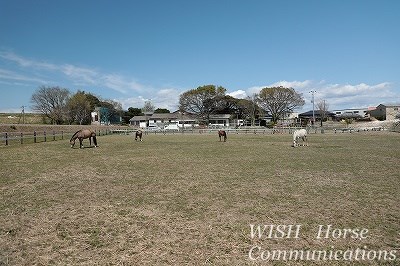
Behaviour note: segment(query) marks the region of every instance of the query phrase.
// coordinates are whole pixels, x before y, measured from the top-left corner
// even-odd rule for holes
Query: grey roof
[[[181,115],[178,113],[154,113],[153,115],[143,116],[136,116],[132,117],[129,121],[145,121],[151,119],[173,120],[195,120],[195,117],[188,115]]]
[[[143,119],[143,121],[147,119],[147,117],[145,116],[136,116],[132,117],[129,121],[142,121]]]
[[[313,112],[312,110],[310,111],[299,114],[299,118],[300,116],[303,117],[307,117],[311,116],[312,118]],[[335,116],[335,114],[328,111],[326,111],[325,114],[325,116]],[[315,116],[320,116],[321,114],[320,110],[315,110],[314,113]]]
[[[209,116],[211,117],[209,118],[214,119],[228,119],[232,116],[229,114],[214,114]]]
[[[382,106],[389,107],[400,107],[400,103],[383,103],[385,104],[381,104],[376,107]]]

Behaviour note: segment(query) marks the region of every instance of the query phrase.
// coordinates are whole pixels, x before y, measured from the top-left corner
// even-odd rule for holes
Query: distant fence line
[[[5,145],[16,144],[36,143],[68,139],[76,132],[54,131],[34,131],[33,133],[11,132],[5,132],[1,133],[0,141]],[[227,128],[223,129],[229,134],[266,134],[264,135],[273,134],[291,134],[296,130],[301,128],[297,127],[280,127],[278,128]],[[213,129],[209,128],[201,129],[194,129],[176,130],[159,130],[149,131],[143,130],[145,135],[156,134],[170,135],[173,134],[216,134],[220,129]],[[136,128],[130,128],[128,129],[103,129],[95,130],[96,136],[108,135],[113,134],[128,135],[139,130]],[[312,128],[306,128],[309,134],[325,133],[327,130],[323,128]],[[356,130],[345,128],[347,129],[329,130],[335,133],[353,132]]]
[[[400,121],[395,122],[392,126],[391,131],[395,132],[399,132],[400,134]]]
[[[35,131],[31,133],[27,132],[5,132],[1,133],[1,142],[7,146],[13,144],[17,144],[36,143],[61,140],[67,139],[69,140],[75,132],[56,131]],[[108,129],[103,130],[95,130],[96,136],[107,135],[112,132]]]
[[[252,133],[256,134],[291,133],[297,128],[285,128],[279,129],[257,128],[258,129],[246,128],[237,129],[223,128],[227,133],[248,134]],[[152,134],[199,134],[214,133],[222,129],[198,129],[194,128],[192,129],[188,128],[184,130],[142,130],[145,135]],[[131,133],[135,132],[140,129],[138,128],[134,129],[121,129],[111,130],[111,133],[115,133],[123,135],[127,135]]]
[[[292,134],[296,130],[301,128],[287,127],[280,128],[272,128],[274,129],[266,128],[222,128],[229,134]],[[201,129],[192,128],[194,129],[186,128],[188,129],[182,130],[142,130],[145,135],[154,134],[161,134],[165,135],[170,134],[212,134],[217,132],[222,129],[209,128]],[[138,128],[136,129],[123,129],[111,130],[111,132],[123,135],[128,135],[139,130]],[[325,130],[318,129],[306,129],[311,133],[323,132]]]

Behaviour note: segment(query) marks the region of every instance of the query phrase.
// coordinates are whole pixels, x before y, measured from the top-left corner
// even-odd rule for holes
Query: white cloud
[[[138,108],[142,108],[143,107],[146,100],[143,96],[136,96],[138,97],[133,97],[125,98],[113,99],[116,101],[121,103],[124,110],[126,110],[130,107]]]
[[[295,88],[300,90],[308,88],[313,84],[313,82],[309,80],[304,80],[306,81],[280,81],[272,84],[266,87],[277,87],[282,86],[288,88]]]
[[[266,87],[269,87],[267,86],[253,86],[255,87],[251,87],[247,89],[246,88],[246,92],[247,96],[252,96],[250,95],[258,94],[261,90],[262,89]]]
[[[241,93],[241,96],[250,96],[259,92],[262,88],[278,86],[289,87],[293,88],[298,92],[302,94],[306,102],[302,110],[311,110],[312,106],[311,102],[312,96],[311,91],[316,91],[315,95],[315,102],[326,99],[331,109],[357,108],[375,106],[381,103],[396,102],[400,102],[400,93],[395,91],[392,83],[386,82],[371,85],[365,83],[353,84],[332,84],[325,81],[318,81],[306,80],[304,81],[279,81],[269,85],[263,86],[257,86],[251,87],[245,90],[245,95]],[[232,92],[229,94],[233,94],[237,92]]]
[[[11,71],[4,69],[0,69],[0,80],[4,80],[24,82],[46,83],[49,81],[34,77],[31,77]],[[3,83],[7,83],[5,82],[3,81]]]
[[[60,68],[57,65],[49,63],[32,60],[22,57],[11,52],[0,51],[0,57],[9,61],[11,61],[23,67],[31,67],[39,69],[56,70]]]
[[[166,108],[172,112],[178,110],[179,99],[179,95],[181,94],[181,90],[169,88],[171,89],[162,89],[157,91],[155,90],[148,91],[144,94],[134,97],[125,98],[117,99],[115,100],[121,102],[123,109],[128,109],[129,107],[142,108],[146,101],[151,101],[156,108]]]
[[[112,74],[103,72],[93,68],[83,67],[70,64],[56,64],[29,59],[23,57],[11,52],[0,51],[0,59],[13,63],[19,67],[15,68],[0,68],[0,83],[7,84],[30,86],[40,84],[40,85],[53,84],[55,79],[58,83],[78,85],[83,87],[96,88],[107,88],[125,95],[125,98],[116,99],[126,108],[133,106],[138,108],[142,107],[145,101],[150,99],[157,108],[166,108],[172,111],[178,109],[179,95],[186,90],[177,88],[156,88],[142,84],[131,77],[127,77],[119,74]],[[310,80],[298,81],[299,80],[291,81],[283,80],[267,85],[254,86],[246,89],[229,92],[227,94],[233,97],[240,98],[245,98],[260,92],[261,88],[278,86],[291,87],[303,94],[306,103],[302,110],[309,110],[312,108],[311,101],[311,90],[316,91],[315,96],[315,101],[326,100],[332,109],[375,106],[381,103],[400,102],[400,93],[394,89],[394,85],[389,82],[383,82],[376,84],[358,83],[360,84],[337,84],[324,81],[314,81]],[[140,96],[128,97],[133,94]],[[6,67],[11,64],[5,64]]]
[[[60,66],[59,70],[68,77],[75,83],[85,84],[94,85],[97,83],[97,79],[99,75],[97,72],[91,69],[79,67],[73,65],[67,64]]]
[[[145,89],[151,90],[151,88],[147,87],[146,86],[139,83],[134,80],[130,80],[120,75],[116,74],[108,74],[102,76],[99,85],[103,85],[107,87],[117,91],[125,94],[131,91],[141,92]]]
[[[0,51],[0,57],[7,60],[12,61],[24,67],[28,67],[32,65],[32,61],[21,57],[11,52]]]
[[[359,108],[363,107],[376,106],[381,103],[389,102],[391,98],[400,96],[393,88],[391,83],[387,82],[369,85],[371,84],[362,83],[353,85],[351,84],[331,84],[324,81],[318,82],[308,82],[309,87],[298,88],[299,92],[303,93],[303,96],[306,100],[306,104],[303,109],[312,109],[311,101],[312,95],[310,92],[312,90],[316,91],[315,96],[315,102],[322,100],[326,100],[330,106],[330,109]],[[293,88],[297,89],[295,86]]]
[[[170,88],[168,89],[162,89],[157,92],[154,100],[154,104],[159,108],[164,108],[169,109],[172,113],[172,111],[176,111],[178,109],[179,101],[179,95],[183,92],[177,89]]]
[[[50,63],[37,61],[25,58],[10,52],[0,51],[0,58],[10,61],[23,68],[24,71],[31,70],[30,75],[32,77],[25,77],[25,81],[38,81],[37,75],[54,77],[54,74],[61,74],[60,79],[64,79],[64,82],[68,82],[80,86],[90,86],[105,87],[127,95],[130,91],[139,92],[145,89],[149,89],[148,87],[130,78],[127,78],[117,74],[112,74],[104,73],[92,68],[82,67],[70,64],[63,64],[59,65]],[[14,73],[14,75],[8,75],[10,77],[18,78],[18,74]],[[0,78],[5,78],[3,74]],[[46,83],[45,81],[40,83]]]
[[[246,91],[240,90],[236,90],[238,91],[234,91],[226,94],[228,95],[235,98],[242,99],[246,98],[247,96],[247,95]]]

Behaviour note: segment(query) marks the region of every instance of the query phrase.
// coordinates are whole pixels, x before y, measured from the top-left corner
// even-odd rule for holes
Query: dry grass
[[[287,265],[289,262],[251,262],[248,258],[249,249],[256,244],[266,249],[329,249],[332,245],[339,249],[360,248],[383,250],[396,250],[400,258],[400,181],[398,166],[400,162],[400,136],[395,133],[378,133],[310,135],[310,147],[290,148],[291,137],[287,135],[229,135],[227,143],[219,142],[217,135],[146,135],[143,142],[135,142],[132,136],[102,136],[98,138],[100,148],[70,149],[68,140],[35,144],[0,147],[0,265],[194,265]],[[250,239],[250,224],[302,224],[302,239]],[[331,224],[336,227],[367,228],[370,232],[367,239],[318,240],[314,237],[318,224]],[[308,264],[304,262],[291,262],[293,266]],[[370,264],[382,265],[382,262],[374,261]]]

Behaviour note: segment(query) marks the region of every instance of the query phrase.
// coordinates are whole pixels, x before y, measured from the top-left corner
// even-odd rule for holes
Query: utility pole
[[[20,107],[22,108],[21,115],[19,119],[19,122],[17,123],[20,123],[21,117],[22,115],[22,121],[23,119],[22,124],[25,124],[25,109],[24,111],[25,106]]]
[[[23,124],[25,124],[25,106],[22,106],[22,114],[23,120]]]
[[[313,90],[309,92],[312,94],[312,101],[311,101],[313,105],[313,112],[312,110],[313,117],[313,121],[312,119],[313,123],[313,128],[315,124],[315,106],[314,95],[316,92],[317,91]]]

